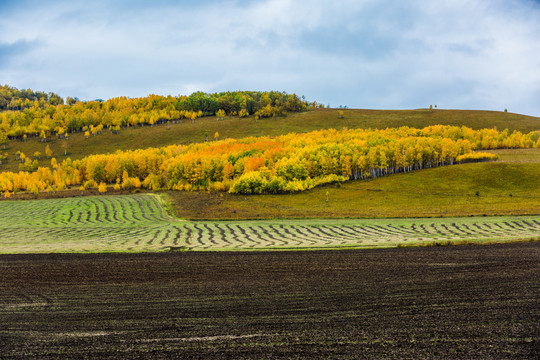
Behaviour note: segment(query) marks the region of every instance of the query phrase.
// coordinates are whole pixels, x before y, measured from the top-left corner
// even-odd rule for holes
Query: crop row
[[[30,201],[0,202],[0,213],[2,213],[2,225],[7,227],[32,226],[59,226],[64,225],[69,226],[86,225],[134,225],[146,222],[166,222],[172,219],[164,210],[155,196],[134,195],[133,196],[117,197],[113,196],[103,197],[92,197]]]
[[[161,206],[158,197],[149,195],[110,196],[0,203],[0,212],[7,215],[0,218],[0,253],[29,252],[134,251],[151,251],[180,249],[199,250],[346,247],[372,247],[432,241],[518,239],[539,237],[540,231],[540,217],[495,217],[432,219],[326,220],[287,220],[239,222],[192,222],[177,220],[169,216]]]

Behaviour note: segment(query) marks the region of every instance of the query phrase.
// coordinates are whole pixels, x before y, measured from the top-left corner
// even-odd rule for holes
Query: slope
[[[15,160],[15,153],[19,151],[30,157],[37,151],[43,155],[39,161],[39,166],[50,166],[50,160],[44,155],[47,144],[51,149],[54,157],[60,162],[66,158],[79,159],[91,154],[107,153],[119,150],[127,150],[176,144],[183,144],[205,141],[206,136],[212,139],[217,131],[220,139],[229,138],[240,138],[252,136],[275,136],[294,132],[303,133],[315,130],[333,128],[338,129],[347,128],[381,128],[407,126],[420,128],[431,125],[464,125],[475,129],[496,127],[500,130],[505,129],[527,132],[540,129],[540,118],[503,112],[462,110],[374,110],[344,109],[344,118],[339,118],[337,109],[319,109],[300,113],[296,113],[283,117],[263,119],[228,117],[218,121],[216,117],[206,117],[197,119],[193,122],[185,120],[178,124],[123,128],[118,135],[105,131],[101,135],[86,137],[81,133],[72,134],[68,141],[53,139],[46,143],[40,142],[38,138],[29,138],[26,142],[13,140],[8,143],[5,150],[0,147],[0,153],[8,152],[8,161],[0,166],[0,171],[18,171],[19,162]],[[62,146],[67,143],[67,150]]]
[[[231,194],[199,192],[171,192],[167,193],[175,213],[181,217],[191,219],[313,218],[378,217],[422,217],[492,215],[513,215],[540,214],[540,149],[493,150],[502,157],[500,162],[465,164],[422,170],[404,174],[398,174],[365,181],[353,181],[341,184],[317,188],[304,192],[287,195],[264,195],[236,196]]]

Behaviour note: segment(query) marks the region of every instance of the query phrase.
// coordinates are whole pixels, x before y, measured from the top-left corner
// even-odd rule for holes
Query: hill
[[[540,149],[499,150],[490,151],[501,156],[500,162],[465,164],[428,169],[382,177],[370,180],[352,181],[342,184],[320,187],[305,192],[283,195],[259,195],[241,196],[224,193],[198,192],[166,192],[173,209],[177,216],[190,219],[250,219],[273,218],[302,218],[413,217],[420,217],[540,214]]]
[[[425,170],[362,181],[354,181],[343,184],[323,187],[292,195],[233,195],[225,193],[190,192],[167,192],[173,208],[177,216],[194,219],[302,218],[319,217],[332,218],[355,217],[401,217],[540,214],[540,186],[537,180],[540,176],[540,149],[535,149],[491,151],[501,156],[501,162],[494,163],[469,164]],[[68,142],[67,155],[63,154],[62,140],[55,139],[45,144],[34,138],[23,141],[9,141],[6,150],[10,155],[8,163],[0,166],[0,171],[18,171],[18,164],[12,156],[17,150],[31,155],[36,151],[44,152],[45,145],[49,145],[59,162],[68,157],[80,159],[88,155],[172,144],[186,144],[204,141],[207,134],[219,133],[220,138],[238,138],[267,135],[272,136],[294,132],[299,133],[328,128],[383,128],[407,125],[418,128],[436,124],[465,125],[474,129],[493,128],[514,130],[526,132],[540,129],[540,118],[501,112],[454,110],[360,110],[344,109],[342,118],[336,109],[317,109],[282,117],[261,119],[232,117],[219,118],[210,116],[174,124],[124,128],[117,135],[109,132],[87,138],[81,133],[72,134]],[[50,160],[43,157],[39,162],[41,166],[49,166]],[[40,197],[48,197],[52,194],[40,194]]]
[[[214,116],[198,118],[193,122],[186,120],[176,123],[151,126],[122,128],[117,135],[105,130],[101,135],[86,137],[82,132],[71,134],[68,141],[51,138],[51,142],[43,143],[37,138],[29,138],[25,141],[11,140],[6,144],[6,149],[0,148],[0,153],[8,152],[8,161],[0,166],[0,171],[19,171],[18,164],[15,160],[15,153],[19,151],[29,156],[39,152],[44,155],[46,146],[50,147],[55,158],[60,162],[69,157],[73,160],[80,159],[91,154],[110,153],[120,150],[131,150],[150,147],[156,147],[174,144],[185,144],[205,141],[207,135],[211,140],[217,131],[221,138],[240,138],[252,136],[276,136],[291,133],[303,133],[321,129],[364,128],[377,128],[382,129],[391,127],[408,126],[419,128],[432,125],[464,125],[474,129],[491,128],[515,130],[525,132],[540,130],[540,118],[503,112],[464,110],[371,110],[343,109],[344,115],[341,119],[336,109],[319,109],[298,113],[292,113],[285,117],[268,118],[255,120],[253,116],[241,118],[235,116],[225,117],[221,120]],[[50,160],[43,156],[38,162],[40,166],[50,166]]]

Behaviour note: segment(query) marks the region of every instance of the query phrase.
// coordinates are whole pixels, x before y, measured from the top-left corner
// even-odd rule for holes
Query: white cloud
[[[0,56],[0,80],[13,86],[43,90],[90,99],[123,95],[143,96],[149,93],[172,94],[243,89],[282,90],[304,94],[310,99],[334,105],[375,108],[412,108],[434,104],[450,108],[505,109],[540,116],[540,42],[537,38],[540,31],[540,4],[526,0],[451,0],[444,2],[417,0],[398,2],[389,0],[331,1],[268,0],[264,1],[219,1],[183,2],[171,1],[143,2],[73,1],[14,3],[1,5],[5,15],[0,20],[0,49],[14,49]]]

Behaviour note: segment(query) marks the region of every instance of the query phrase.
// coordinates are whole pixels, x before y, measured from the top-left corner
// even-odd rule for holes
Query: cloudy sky
[[[53,92],[88,100],[126,95],[133,97],[145,96],[151,93],[167,95],[189,94],[194,91],[212,92],[230,90],[277,90],[292,93],[335,107],[398,109],[426,107],[433,104],[441,108],[504,110],[540,117],[540,0],[310,0],[232,0],[168,1],[164,0],[88,1],[50,1],[2,0],[0,4],[0,84]]]

